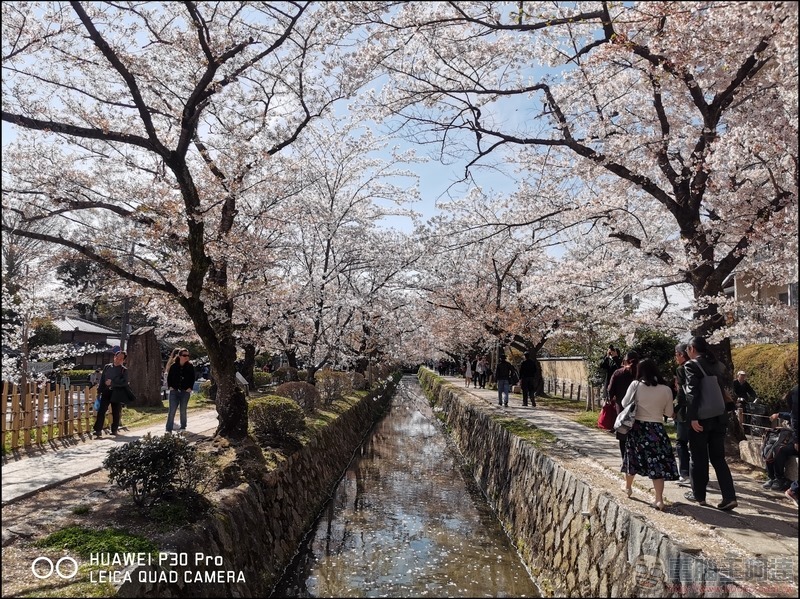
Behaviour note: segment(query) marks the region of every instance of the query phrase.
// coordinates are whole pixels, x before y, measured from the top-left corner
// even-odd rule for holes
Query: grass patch
[[[78,516],[85,515],[91,511],[91,506],[84,504],[80,504],[71,508],[71,513]]]
[[[91,555],[97,553],[116,555],[144,552],[155,555],[159,549],[156,544],[142,537],[123,530],[110,528],[96,530],[78,526],[72,526],[57,531],[34,543],[36,547],[53,551],[59,554],[76,555],[84,560],[89,560]],[[84,561],[78,565],[78,574],[76,578],[52,581],[35,588],[23,590],[16,597],[112,597],[117,593],[111,581],[92,579],[92,571],[105,568]]]
[[[530,442],[536,447],[540,447],[553,442],[557,439],[555,435],[537,427],[528,421],[522,418],[503,417],[492,415],[492,419],[515,436]]]
[[[561,398],[547,398],[541,399],[537,396],[537,403],[544,407],[558,410],[564,416],[588,428],[598,430],[597,423],[600,411],[586,411],[576,402]],[[671,418],[664,425],[668,436],[673,443],[677,441],[677,434],[675,425]]]
[[[109,528],[97,530],[79,526],[72,526],[57,531],[38,541],[34,545],[41,548],[68,549],[81,557],[88,559],[92,553],[155,553],[158,549],[157,545],[148,539],[119,529]]]

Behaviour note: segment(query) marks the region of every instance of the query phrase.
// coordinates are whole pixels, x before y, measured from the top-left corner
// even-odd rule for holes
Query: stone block
[[[761,440],[744,440],[739,443],[740,458],[747,463],[766,470],[766,465],[761,455]],[[790,480],[798,480],[798,456],[793,456],[788,461],[786,467],[785,476]]]

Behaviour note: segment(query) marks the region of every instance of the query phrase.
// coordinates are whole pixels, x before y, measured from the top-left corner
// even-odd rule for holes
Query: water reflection
[[[387,416],[378,424],[347,471],[292,566],[273,591],[273,597],[536,597],[539,593],[496,519],[469,477],[462,472],[459,455],[447,441],[414,377],[403,377]]]

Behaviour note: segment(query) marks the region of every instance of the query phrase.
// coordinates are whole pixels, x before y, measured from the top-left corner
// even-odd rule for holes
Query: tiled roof
[[[77,330],[82,332],[104,334],[109,335],[118,335],[119,331],[103,326],[99,324],[82,319],[73,317],[65,317],[65,318],[53,320],[53,324],[63,331],[69,332]]]

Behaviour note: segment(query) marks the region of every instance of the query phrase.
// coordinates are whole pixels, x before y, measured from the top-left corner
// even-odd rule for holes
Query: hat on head
[[[121,350],[120,346],[116,345],[112,347],[111,352],[114,354],[119,353]]]
[[[745,375],[745,377],[747,373],[744,371],[739,371],[737,374],[737,376],[741,375]]]

